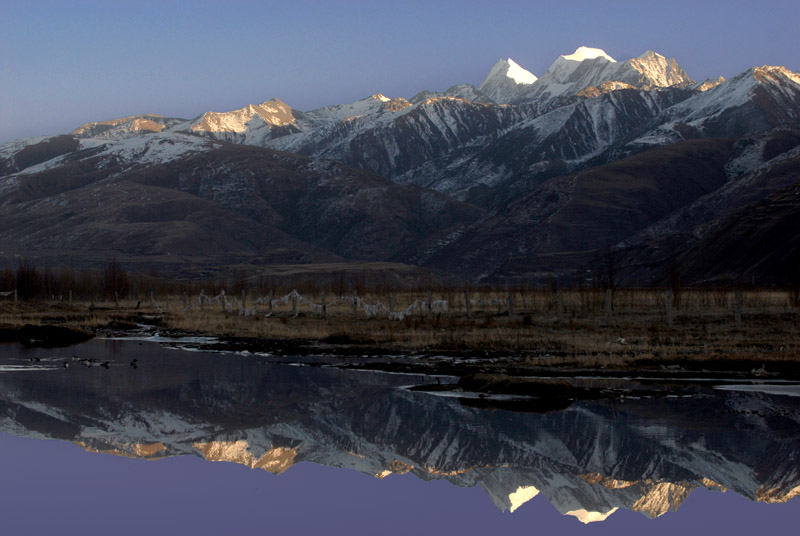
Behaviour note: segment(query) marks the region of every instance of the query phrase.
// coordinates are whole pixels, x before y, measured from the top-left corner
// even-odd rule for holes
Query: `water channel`
[[[723,531],[732,534],[793,532],[800,508],[800,398],[795,384],[776,382],[738,386],[707,384],[666,387],[658,395],[575,400],[563,407],[538,411],[490,408],[481,400],[451,393],[447,396],[409,390],[408,386],[450,381],[446,378],[347,370],[326,366],[323,359],[280,362],[269,356],[189,351],[165,340],[98,340],[64,349],[27,348],[16,344],[0,344],[0,513],[5,534],[47,534],[79,528],[82,534],[230,534],[396,534],[421,533],[494,534],[519,533],[600,534]]]

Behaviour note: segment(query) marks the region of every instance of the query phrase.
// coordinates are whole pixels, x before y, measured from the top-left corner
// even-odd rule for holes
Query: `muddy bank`
[[[40,325],[26,324],[21,326],[9,325],[0,325],[0,342],[17,342],[29,347],[56,348],[70,346],[84,342],[93,338],[94,334],[90,331],[78,328],[55,325]]]

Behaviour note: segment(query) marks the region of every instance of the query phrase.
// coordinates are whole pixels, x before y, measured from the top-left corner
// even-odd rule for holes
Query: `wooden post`
[[[469,290],[465,290],[465,295],[466,311],[467,317],[471,317],[472,308],[470,292]]]
[[[430,314],[432,310],[432,292],[428,290],[427,296],[427,300],[426,315],[430,315]]]
[[[224,289],[220,291],[220,304],[221,310],[224,314],[226,311],[225,303],[226,301],[226,297]]]
[[[556,290],[556,297],[557,319],[558,323],[561,323],[563,318],[563,294],[560,288]]]
[[[292,314],[293,316],[297,316],[297,305],[298,303],[297,296],[296,294],[292,296]]]
[[[204,289],[201,289],[200,304],[201,312],[205,312],[204,311],[205,299],[204,301],[205,296]]]
[[[674,297],[671,289],[666,290],[666,322],[668,327],[672,327],[673,323],[672,309],[673,305],[673,301]]]
[[[508,292],[507,301],[508,308],[507,309],[507,315],[511,317],[514,313],[513,292],[509,290]]]
[[[119,309],[119,305],[118,292],[116,291],[114,292],[115,304],[115,309]]]
[[[612,312],[612,306],[613,294],[611,288],[606,289],[605,296],[605,319],[606,325],[610,323]]]
[[[321,297],[321,313],[322,317],[326,317],[327,311],[326,298],[326,294],[323,290]]]
[[[741,290],[736,290],[734,296],[734,306],[735,324],[737,329],[741,329],[742,319],[742,312],[743,298]]]
[[[354,292],[353,296],[352,309],[352,313],[353,315],[357,315],[358,307],[358,297],[357,292]]]
[[[396,293],[392,292],[390,296],[389,306],[390,312],[394,312],[396,303]]]
[[[273,300],[274,290],[270,289],[268,297],[269,301],[268,306],[268,314],[271,316],[273,313],[273,306],[272,302]]]
[[[242,289],[241,294],[242,298],[241,300],[242,304],[242,308],[246,310],[246,290],[244,289]]]
[[[16,289],[14,291],[14,303],[17,303],[18,299],[18,293]]]

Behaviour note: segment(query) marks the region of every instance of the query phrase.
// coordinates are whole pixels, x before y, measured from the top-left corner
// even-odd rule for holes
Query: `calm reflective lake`
[[[97,340],[68,349],[26,349],[19,345],[0,345],[0,510],[5,534],[46,534],[69,527],[88,534],[192,533],[370,534],[445,533],[471,534],[533,532],[615,534],[646,530],[658,534],[714,529],[735,534],[760,531],[793,533],[800,507],[800,400],[793,385],[716,389],[713,383],[664,387],[654,396],[575,401],[556,411],[530,411],[531,405],[499,404],[407,390],[406,386],[437,382],[437,378],[279,364],[271,357],[197,352],[166,348],[155,342]]]

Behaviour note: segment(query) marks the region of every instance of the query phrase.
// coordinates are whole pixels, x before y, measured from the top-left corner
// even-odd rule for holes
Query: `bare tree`
[[[109,261],[105,268],[102,281],[102,290],[105,295],[112,299],[119,299],[126,295],[130,291],[130,286],[127,273],[124,267],[115,259]]]
[[[42,275],[31,260],[24,259],[17,268],[16,273],[16,288],[20,299],[27,300],[37,299],[43,295],[44,291],[44,285]]]
[[[617,287],[619,283],[620,271],[620,259],[617,251],[612,247],[607,247],[596,254],[594,276],[598,285],[605,289],[609,289],[613,292]]]

